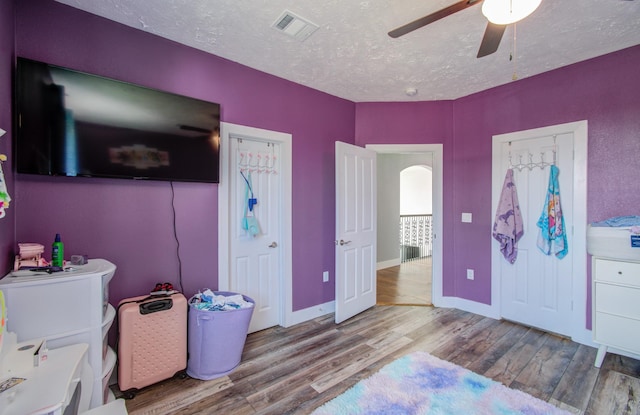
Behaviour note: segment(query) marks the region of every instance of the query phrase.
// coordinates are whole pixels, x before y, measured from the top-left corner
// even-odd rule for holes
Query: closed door
[[[574,223],[573,188],[574,167],[573,160],[574,139],[571,133],[543,136],[510,141],[501,143],[499,169],[502,172],[500,186],[510,165],[514,167],[514,179],[522,215],[524,233],[518,244],[517,259],[513,265],[502,258],[498,259],[501,287],[501,316],[507,319],[560,334],[570,334],[573,315],[573,259],[576,249],[572,232]],[[546,255],[538,248],[537,243],[540,230],[536,224],[543,210],[549,179],[550,167],[541,164],[554,161],[559,169],[559,180],[561,204],[564,217],[568,243],[568,253],[562,260],[553,255]],[[499,249],[498,241],[492,240],[494,252]],[[494,191],[494,199],[500,194]],[[497,204],[494,200],[494,214]]]
[[[252,332],[279,324],[281,304],[280,287],[282,237],[281,236],[281,184],[279,171],[280,153],[280,143],[242,138],[232,136],[229,144],[231,160],[230,166],[231,206],[228,219],[231,232],[229,250],[232,254],[230,265],[230,290],[248,295],[256,302],[249,331]]]
[[[376,152],[364,148],[336,141],[336,254],[335,322],[339,323],[375,305],[376,297]]]

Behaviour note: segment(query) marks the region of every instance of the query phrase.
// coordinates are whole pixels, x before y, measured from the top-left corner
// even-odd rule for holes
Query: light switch
[[[472,221],[472,213],[462,213],[461,221],[464,223],[471,223]]]

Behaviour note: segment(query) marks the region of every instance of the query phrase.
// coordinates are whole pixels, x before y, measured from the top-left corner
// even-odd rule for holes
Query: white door
[[[249,330],[253,332],[279,324],[281,308],[281,251],[283,244],[281,228],[281,217],[280,144],[261,140],[232,136],[229,141],[230,169],[229,180],[231,201],[227,219],[230,232],[229,291],[242,293],[252,298],[256,302]],[[248,199],[256,200],[250,209]]]
[[[575,219],[573,201],[573,191],[574,165],[573,161],[574,143],[573,133],[560,134],[562,135],[536,137],[510,141],[501,143],[499,169],[502,173],[501,185],[508,168],[513,165],[515,184],[523,221],[524,234],[517,244],[517,259],[512,265],[503,258],[498,260],[501,283],[501,316],[507,319],[556,333],[570,335],[573,315],[573,258],[577,249],[572,232]],[[562,260],[553,255],[545,255],[537,246],[539,231],[537,223],[543,209],[549,180],[550,167],[542,164],[552,162],[555,158],[559,171],[559,180],[561,205],[564,216],[568,242],[568,253]],[[493,239],[493,250],[499,250],[499,243]],[[498,202],[494,201],[494,215]],[[499,192],[494,192],[494,198],[499,197]]]
[[[222,122],[220,138],[220,167],[221,179],[218,185],[218,290],[239,292],[254,298],[256,306],[249,329],[253,332],[277,325],[293,325],[292,306],[292,134]],[[254,237],[248,235],[242,224],[245,202],[245,184],[240,169],[260,169],[252,172],[251,177],[257,202],[255,213],[262,232]],[[251,161],[248,154],[251,149]]]
[[[376,299],[376,152],[367,149],[336,141],[336,245],[335,318],[335,322],[339,323],[375,305]]]

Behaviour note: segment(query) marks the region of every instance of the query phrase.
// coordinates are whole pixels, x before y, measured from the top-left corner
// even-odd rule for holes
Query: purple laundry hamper
[[[253,304],[253,307],[224,311],[216,311],[200,310],[190,305],[188,313],[188,350],[187,375],[200,380],[209,380],[224,376],[232,372],[239,365],[245,342],[255,303],[253,299],[243,295],[244,300]],[[213,292],[218,295],[230,296],[239,294],[231,292]]]

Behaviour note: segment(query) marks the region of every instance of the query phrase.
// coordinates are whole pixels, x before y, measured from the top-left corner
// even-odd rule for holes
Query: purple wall
[[[635,174],[640,166],[640,82],[635,73],[640,64],[640,46],[522,80],[453,101],[354,104],[54,2],[50,0],[25,0],[1,3],[0,82],[8,84],[12,62],[12,6],[16,15],[16,54],[114,78],[221,103],[223,121],[293,133],[293,165],[294,311],[332,300],[334,286],[317,281],[323,270],[334,270],[334,140],[360,143],[442,143],[444,147],[444,294],[490,304],[490,223],[460,224],[460,212],[472,212],[475,218],[491,218],[491,135],[585,119],[589,120],[588,221],[624,214],[639,214],[640,183]],[[161,182],[132,182],[102,179],[51,178],[20,176],[16,180],[10,217],[0,221],[0,264],[6,269],[16,242],[37,241],[49,246],[56,232],[62,233],[68,254],[79,253],[110,259],[120,267],[112,289],[112,302],[148,291],[155,282],[167,280],[176,283],[178,266],[173,238],[170,183]],[[178,234],[181,245],[185,294],[203,287],[217,288],[217,185],[175,183]],[[10,131],[10,88],[0,88],[0,124]],[[476,280],[470,283],[464,276],[466,267],[476,269]],[[9,152],[8,140],[0,139],[0,150]]]
[[[491,135],[581,120],[588,120],[587,221],[591,222],[619,215],[640,214],[640,180],[636,177],[640,165],[640,79],[635,75],[640,64],[640,46],[631,48],[473,95],[456,101],[454,126],[455,136],[454,212],[471,211],[475,217],[491,218]],[[454,265],[457,296],[490,304],[490,223],[477,223],[472,227],[454,221],[454,251],[465,254],[457,256]],[[476,281],[483,284],[479,291],[463,276],[465,268],[476,268]],[[589,294],[586,307],[587,327],[591,327],[590,296],[590,275],[587,274]],[[590,274],[590,261],[586,267]]]
[[[454,212],[470,211],[478,218],[491,218],[491,136],[498,134],[588,119],[588,176],[587,221],[591,222],[619,215],[640,214],[640,182],[636,174],[640,165],[640,80],[634,75],[640,65],[640,47],[636,47],[577,64],[457,100],[455,104],[455,135]],[[473,227],[454,221],[454,252],[466,253],[457,257],[454,266],[458,296],[490,304],[490,275],[491,223],[477,221]],[[482,282],[482,290],[476,291],[473,284],[464,278],[465,269],[476,267],[476,283]]]
[[[2,165],[9,193],[13,200],[9,209],[5,210],[6,216],[0,220],[0,276],[4,275],[6,270],[10,269],[13,265],[13,256],[15,236],[15,189],[12,171],[12,146],[11,142],[12,132],[12,70],[14,59],[14,6],[12,1],[0,1],[0,127],[7,132],[0,139],[0,154],[6,154],[9,160]]]
[[[459,219],[462,212],[471,212],[475,218],[491,218],[491,143],[492,135],[588,119],[588,187],[587,220],[591,222],[619,215],[640,214],[640,182],[636,173],[640,170],[640,80],[636,73],[640,65],[640,45],[631,48],[455,100],[448,115],[438,103],[426,104],[357,104],[356,143],[360,145],[372,143],[431,143],[435,140],[444,144],[444,294],[491,304],[490,268],[491,224],[489,220],[476,220],[473,224],[461,223]],[[467,281],[465,268],[475,268],[475,281]],[[590,327],[589,299],[586,310]],[[437,119],[451,127],[436,125]]]
[[[15,2],[17,55],[222,104],[222,121],[291,133],[293,137],[293,284],[294,310],[334,300],[333,286],[321,282],[322,271],[334,269],[333,227],[326,225],[334,223],[334,143],[336,139],[353,142],[356,106],[351,102],[334,97],[123,25],[118,24],[49,0],[21,0]],[[172,225],[171,188],[169,182],[138,182],[106,179],[54,178],[19,175],[16,179],[16,242],[39,242],[48,247],[56,233],[61,233],[67,255],[82,253],[111,260],[119,267],[111,289],[111,302],[116,303],[122,298],[146,293],[159,281],[178,283],[178,263]],[[184,294],[190,295],[202,288],[217,288],[217,217],[218,187],[211,184],[175,183],[176,222],[183,268]],[[4,106],[10,101],[2,98]]]

